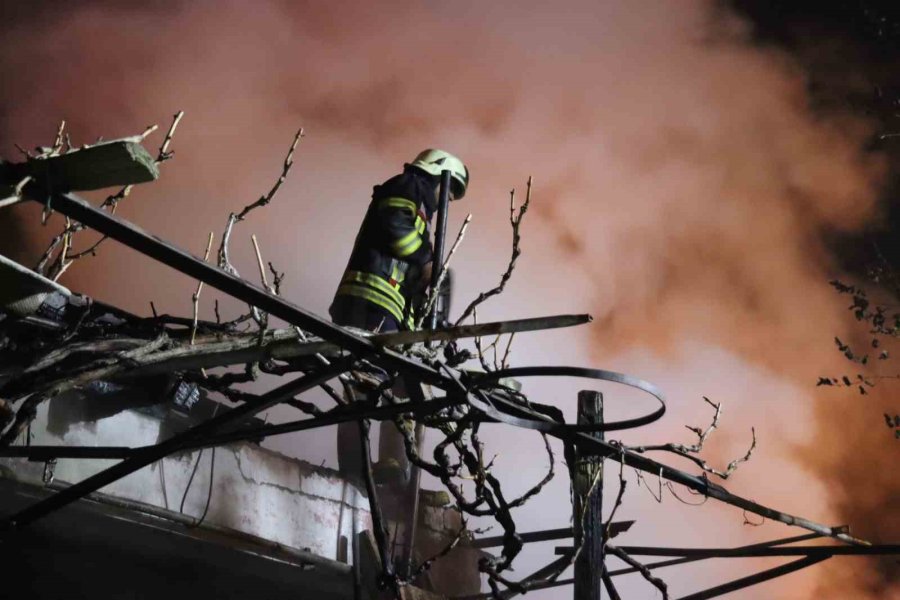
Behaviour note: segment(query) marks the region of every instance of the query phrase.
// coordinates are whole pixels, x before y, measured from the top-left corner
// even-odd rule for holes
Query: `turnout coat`
[[[374,330],[389,331],[412,328],[420,286],[422,267],[432,260],[432,246],[430,240],[430,221],[436,209],[435,184],[432,176],[414,167],[407,165],[404,172],[375,187],[370,204],[358,232],[352,252],[329,311],[334,323]]]

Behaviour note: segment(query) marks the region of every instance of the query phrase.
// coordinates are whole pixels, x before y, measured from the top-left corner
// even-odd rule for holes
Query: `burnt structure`
[[[669,445],[633,449],[605,437],[604,433],[641,426],[661,418],[666,410],[662,395],[654,385],[626,375],[595,369],[560,367],[497,368],[483,374],[458,368],[456,359],[415,347],[423,342],[576,324],[590,320],[583,317],[556,317],[432,331],[367,336],[335,325],[224,268],[210,264],[75,196],[61,171],[54,171],[51,157],[23,167],[5,168],[6,181],[15,201],[28,198],[252,307],[255,320],[264,321],[260,313],[280,318],[296,330],[296,334],[264,330],[248,341],[219,330],[225,345],[194,344],[199,325],[195,317],[188,345],[156,321],[149,323],[107,307],[85,306],[66,300],[75,315],[71,322],[30,314],[15,316],[2,325],[13,338],[22,327],[46,327],[45,335],[57,343],[23,358],[0,385],[0,394],[22,403],[15,412],[10,405],[1,456],[45,462],[45,471],[59,459],[117,460],[64,487],[18,492],[4,514],[3,548],[7,552],[44,522],[85,509],[84,499],[170,457],[226,446],[232,449],[263,438],[356,421],[364,440],[362,481],[371,521],[371,543],[359,542],[354,525],[342,552],[352,567],[338,571],[347,575],[349,598],[381,593],[400,597],[426,593],[416,589],[445,555],[467,556],[492,587],[487,595],[440,590],[438,569],[433,570],[431,589],[467,598],[510,597],[526,591],[575,583],[577,598],[620,597],[613,582],[616,576],[638,571],[668,598],[665,582],[654,575],[656,569],[714,557],[785,556],[799,557],[779,567],[683,597],[687,600],[712,598],[845,554],[900,554],[900,546],[872,546],[850,535],[848,528],[827,526],[777,510],[733,494],[707,477],[717,471],[705,468],[698,476],[646,457],[648,451],[669,451],[690,459],[691,449]],[[289,361],[285,383],[260,395],[231,393],[233,403],[142,445],[9,444],[33,419],[42,401],[96,382],[150,381],[142,378],[187,374],[176,382],[163,381],[160,388],[182,405],[191,404],[194,391],[179,386],[199,381],[190,375],[201,368],[277,358]],[[636,547],[609,543],[611,538],[628,527],[602,518],[603,461],[614,461],[686,487],[698,494],[775,521],[807,530],[807,534],[739,548]],[[413,464],[443,481],[456,510],[444,510],[445,501],[430,503],[439,514],[485,516],[495,519],[504,531],[498,539],[471,540],[460,517],[455,535],[443,530],[429,542],[428,553],[410,551],[407,560],[395,561],[379,490],[373,478],[368,446],[368,422],[404,416],[443,434],[432,461],[424,458],[413,436],[407,436],[407,452]],[[482,423],[502,423],[563,441],[576,493],[573,529],[520,533],[509,511],[539,492],[546,480],[518,499],[506,499],[481,454],[477,433]],[[530,376],[568,376],[628,385],[651,395],[657,404],[647,415],[615,422],[604,421],[598,397],[584,393],[578,423],[566,423],[559,409],[530,401],[510,381]],[[337,378],[372,370],[436,390],[431,399],[415,393],[409,402],[394,402],[386,384],[365,399],[347,405],[328,383]],[[100,339],[111,344],[93,360],[78,362],[74,374],[59,361],[57,371],[40,368],[57,351],[79,340],[111,312],[135,343],[117,348],[118,338],[88,336],[94,345]],[[521,581],[510,580],[506,573],[524,543],[572,537],[575,543],[558,549],[560,557]],[[256,415],[277,404],[287,404],[308,414],[306,418],[276,425],[255,422]],[[324,411],[299,398],[313,388],[323,388],[336,400],[336,407]],[[415,501],[406,531],[414,548],[428,503]],[[102,173],[88,184],[132,183],[118,168]],[[467,497],[453,479],[465,473],[475,482],[476,497]],[[841,544],[792,547],[789,543],[825,537]],[[302,553],[292,561],[301,571],[316,561]],[[662,556],[670,559],[644,565],[635,556]],[[606,569],[609,555],[625,562],[626,568]],[[576,567],[575,581],[559,578],[573,562]],[[499,558],[480,550],[500,546]],[[459,453],[455,463],[450,460],[447,447]],[[418,485],[409,491],[418,498]],[[707,434],[698,430],[701,444]]]

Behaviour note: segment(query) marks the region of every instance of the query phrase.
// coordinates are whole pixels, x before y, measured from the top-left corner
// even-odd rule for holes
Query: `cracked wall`
[[[165,458],[101,489],[102,493],[195,517],[202,515],[209,499],[205,524],[235,530],[299,550],[306,550],[328,559],[350,562],[349,541],[355,533],[371,527],[367,498],[356,487],[340,478],[337,472],[288,457],[250,443],[237,443],[216,448],[213,470],[213,450],[187,452]],[[108,418],[86,423],[73,422],[64,427],[48,427],[49,402],[42,405],[32,426],[32,445],[137,446],[153,444],[168,436],[162,419],[136,411],[125,411]],[[54,470],[55,482],[77,483],[118,461],[113,460],[60,459]],[[17,478],[40,484],[44,464],[16,459],[2,459],[2,463],[10,468]]]

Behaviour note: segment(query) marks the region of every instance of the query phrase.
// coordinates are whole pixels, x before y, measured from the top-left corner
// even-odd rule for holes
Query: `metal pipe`
[[[815,564],[828,559],[829,555],[821,557],[807,557],[743,578],[683,597],[677,600],[706,600],[773,579]],[[530,590],[538,590],[564,586],[574,584],[574,579],[567,579],[536,583]],[[478,597],[486,599],[492,597],[488,594]],[[460,598],[456,600],[469,600]],[[610,573],[611,577],[615,573]]]
[[[122,459],[133,455],[134,449],[129,447],[83,446],[44,446],[32,445],[30,446],[16,446],[0,447],[0,457],[26,458],[31,461],[38,462],[61,458],[92,459]]]
[[[441,174],[437,214],[434,237],[432,270],[430,283],[433,295],[439,293],[437,286],[443,266],[443,258],[446,239],[447,223],[449,208],[449,196],[451,180],[451,171],[443,170]],[[429,329],[437,329],[437,304],[436,302],[429,317]]]
[[[526,532],[518,534],[523,543],[529,543],[572,538],[574,534],[573,528],[569,527],[566,528],[554,529],[531,532]],[[492,536],[474,539],[469,546],[476,548],[484,548],[499,547],[503,545],[504,536]],[[610,527],[610,537],[613,537],[628,530],[634,523],[634,521],[623,521],[619,522],[613,522]]]
[[[677,600],[706,600],[767,581],[813,565],[830,557],[826,556],[815,558],[809,557],[795,561],[742,578],[696,593],[681,597]]]
[[[900,555],[900,544],[892,545],[846,546],[810,546],[788,547],[732,548],[682,548],[627,546],[618,547],[629,555],[644,556],[663,556],[709,558],[771,557],[780,556],[805,556],[826,557],[838,555]]]
[[[601,577],[604,586],[611,600],[621,600],[621,597],[618,592],[611,578],[609,571],[604,569]]]
[[[740,547],[744,549],[768,547],[820,538],[822,534],[814,533],[811,533],[765,542]],[[650,570],[694,562],[702,560],[706,560],[707,557],[686,557],[646,564],[644,567]],[[641,569],[634,567],[624,567],[610,572],[610,576],[618,576],[637,572]]]

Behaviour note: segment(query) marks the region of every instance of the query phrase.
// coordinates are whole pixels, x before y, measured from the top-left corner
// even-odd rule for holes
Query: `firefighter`
[[[448,169],[451,175],[450,200],[458,200],[464,196],[469,182],[469,170],[459,158],[443,150],[429,149],[422,152],[410,163],[405,165],[402,173],[375,187],[372,198],[356,238],[354,246],[329,311],[335,324],[382,332],[413,329],[417,316],[418,303],[430,282],[432,269],[432,245],[430,241],[430,222],[437,209],[441,172]],[[374,471],[380,480],[406,480],[409,471],[401,437],[393,423],[385,422],[380,430],[379,459]],[[348,477],[356,479],[361,471],[361,463],[357,423],[340,424],[338,432],[338,459],[341,472]]]

